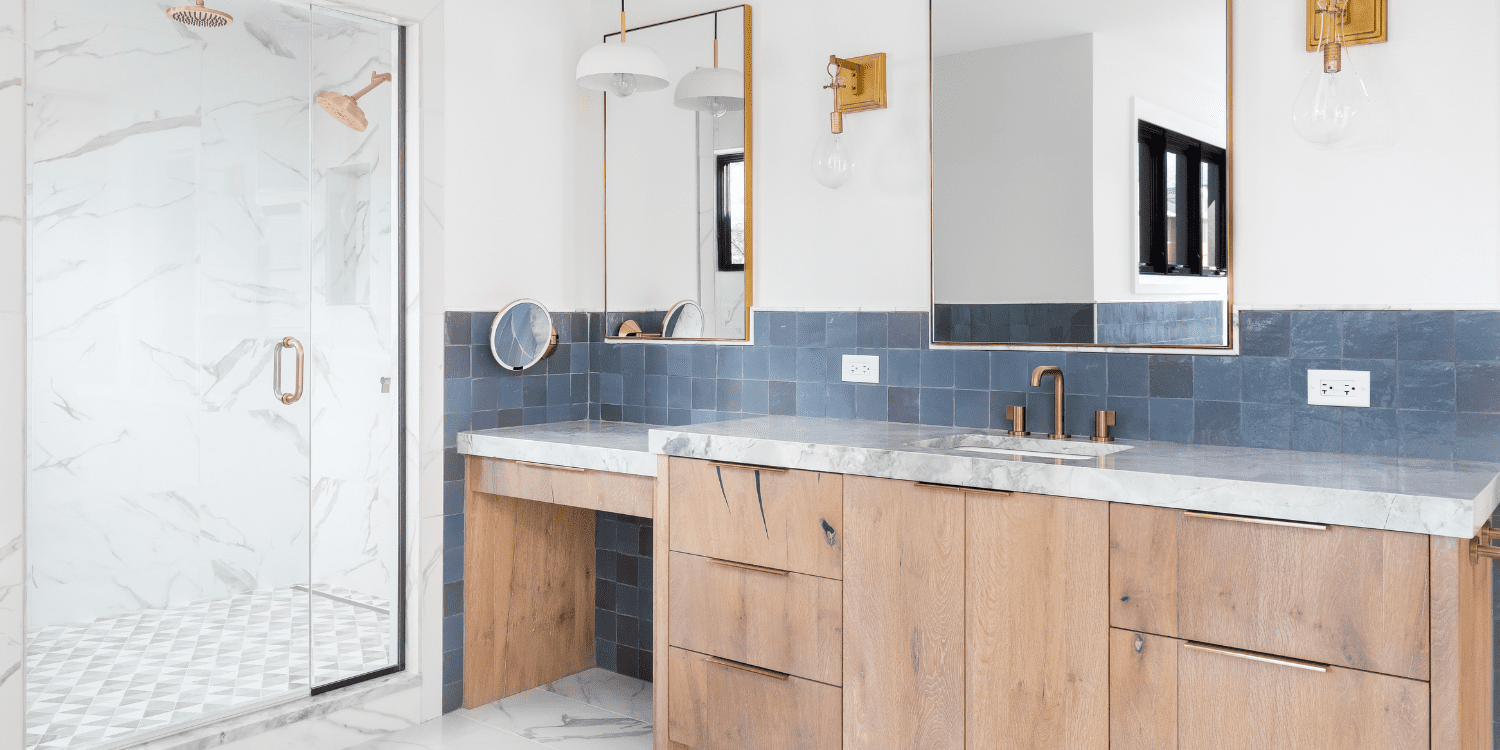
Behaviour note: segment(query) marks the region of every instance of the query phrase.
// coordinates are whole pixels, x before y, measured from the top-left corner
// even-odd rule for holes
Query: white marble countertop
[[[650,425],[593,421],[568,422],[464,432],[457,436],[457,450],[461,454],[652,477],[657,476],[657,456],[648,451],[648,431],[654,428]]]
[[[1079,460],[988,454],[912,444],[960,435],[986,435],[1004,439],[1004,432],[795,417],[768,417],[673,428],[650,428],[649,451],[674,456],[989,489],[1053,495],[1201,511],[1466,538],[1473,537],[1497,506],[1500,465],[1130,441],[1109,444],[1120,452]],[[1097,444],[1075,439],[1069,449],[1087,453]]]

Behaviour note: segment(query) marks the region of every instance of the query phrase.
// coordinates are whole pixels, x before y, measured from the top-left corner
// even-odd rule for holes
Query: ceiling
[[[1226,24],[1226,0],[933,0],[933,55],[940,56],[1135,26],[1149,26],[1169,22],[1174,24],[1197,23],[1219,35]]]

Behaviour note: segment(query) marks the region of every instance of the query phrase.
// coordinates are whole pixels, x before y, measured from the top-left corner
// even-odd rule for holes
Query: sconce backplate
[[[1349,0],[1348,15],[1345,24],[1345,45],[1359,45],[1388,42],[1387,11],[1387,0]],[[1317,12],[1319,0],[1307,0],[1307,51],[1316,51],[1318,46],[1321,22]]]
[[[838,112],[849,113],[887,108],[886,71],[886,53],[870,55],[840,60],[840,73],[854,85],[838,90]],[[845,61],[859,66],[858,72],[854,67],[845,65]]]

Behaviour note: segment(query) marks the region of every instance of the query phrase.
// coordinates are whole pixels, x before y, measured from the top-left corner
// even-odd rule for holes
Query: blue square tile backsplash
[[[1094,409],[1115,410],[1118,438],[1382,456],[1500,462],[1500,312],[1438,311],[1245,311],[1240,316],[1241,356],[934,350],[928,346],[928,315],[916,312],[754,312],[755,346],[605,342],[605,317],[598,313],[554,314],[560,344],[541,366],[523,373],[508,373],[496,366],[486,343],[494,313],[448,312],[445,357],[445,653],[444,710],[455,708],[461,695],[463,512],[463,464],[455,449],[456,433],[466,430],[583,419],[681,425],[771,415],[795,415],[1007,430],[1006,406],[1028,405],[1029,430],[1051,432],[1051,381],[1030,387],[1030,371],[1041,364],[1063,366],[1068,397],[1067,430],[1078,435],[1090,434]],[[601,666],[649,676],[649,622],[616,607],[598,609]],[[1370,371],[1372,409],[1309,406],[1306,397],[1306,372],[1312,368]],[[879,384],[842,383],[841,357],[856,354],[880,357]],[[620,560],[621,551],[600,543],[600,560]],[[632,520],[613,516],[609,523],[624,529]],[[635,587],[649,592],[649,574]],[[636,561],[649,569],[649,556]]]

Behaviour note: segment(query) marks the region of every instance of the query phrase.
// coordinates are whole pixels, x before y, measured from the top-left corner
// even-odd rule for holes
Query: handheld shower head
[[[357,104],[359,99],[383,83],[393,80],[392,73],[378,74],[372,73],[371,83],[352,97],[329,91],[319,93],[316,98],[319,105],[340,122],[357,131],[364,132],[369,125],[364,112]]]
[[[187,25],[199,27],[223,27],[232,24],[234,19],[230,14],[218,10],[206,8],[204,4],[205,0],[196,0],[196,5],[181,6],[170,8],[167,12],[167,16],[172,20]]]

